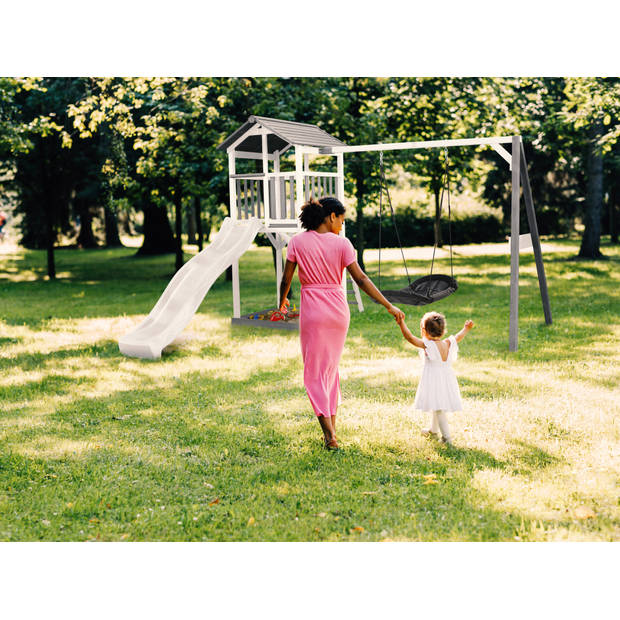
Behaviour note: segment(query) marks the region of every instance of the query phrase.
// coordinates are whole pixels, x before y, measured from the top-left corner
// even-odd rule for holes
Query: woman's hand
[[[405,318],[405,314],[398,308],[397,307],[390,304],[390,305],[387,309],[389,313],[393,316],[394,316],[395,320],[397,323],[401,323]]]
[[[285,297],[284,300],[280,306],[279,311],[285,314],[288,312],[288,307],[290,304],[289,300]]]

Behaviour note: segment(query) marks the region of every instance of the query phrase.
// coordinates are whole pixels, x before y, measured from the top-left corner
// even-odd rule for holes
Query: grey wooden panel
[[[255,182],[253,179],[250,184],[251,204],[251,215],[256,218],[256,203],[255,186]]]
[[[512,185],[511,208],[510,251],[511,256],[510,263],[511,267],[510,276],[510,308],[509,331],[509,351],[517,351],[518,347],[518,316],[519,294],[519,239],[520,201],[520,159],[519,154],[520,144],[520,140],[518,136],[513,136],[512,141]]]
[[[304,181],[304,200],[307,202],[309,198],[309,179],[308,175],[303,177]]]
[[[542,253],[536,219],[528,173],[523,144],[521,142],[520,155],[522,170],[522,185],[527,218],[531,236],[540,289],[543,308],[546,324],[552,324],[552,318],[546,278],[542,257]]]
[[[262,181],[257,182],[257,218],[264,218],[264,213],[262,193]]]
[[[236,179],[235,183],[236,187],[236,205],[238,216],[239,217],[241,209],[241,183],[239,179]]]
[[[286,210],[287,205],[286,196],[286,181],[284,178],[280,178],[279,188],[280,194],[280,211],[279,218],[286,219]]]
[[[268,183],[269,187],[269,218],[273,219],[277,218],[276,210],[275,197],[275,178],[270,178]]]
[[[244,219],[248,219],[248,190],[247,179],[244,179]]]
[[[290,218],[293,219],[295,218],[295,182],[292,178],[289,181],[290,204]]]

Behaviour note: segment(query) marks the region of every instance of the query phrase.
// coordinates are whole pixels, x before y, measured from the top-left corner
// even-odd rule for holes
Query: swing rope
[[[458,284],[454,278],[451,224],[451,206],[448,153],[445,147],[445,172],[443,178],[437,220],[440,227],[445,192],[448,196],[448,223],[450,250],[450,276],[439,274],[433,275],[434,263],[438,241],[438,234],[433,249],[433,253],[430,270],[430,274],[419,278],[412,283],[409,274],[402,244],[390,195],[385,172],[383,152],[380,152],[380,180],[379,203],[379,268],[378,279],[379,289],[388,300],[411,305],[425,305],[444,298],[448,296],[457,290]],[[382,219],[383,199],[384,189],[386,195],[408,282],[408,286],[399,290],[381,290],[381,283]]]
[[[444,149],[445,166],[444,177],[442,180],[442,188],[439,205],[438,221],[437,223],[438,229],[441,225],[441,220],[444,198],[444,193],[447,189],[448,215],[448,224],[450,251],[450,257],[451,277],[454,278],[453,269],[452,238],[451,235],[451,199],[449,173],[448,148]],[[427,294],[429,294],[432,281],[432,277],[436,250],[438,245],[438,234],[433,249],[433,250]]]
[[[379,288],[380,290],[381,277],[380,273],[381,265],[381,249],[382,245],[381,241],[382,219],[382,203],[383,189],[385,188],[387,198],[390,209],[393,224],[396,234],[408,282],[411,286],[411,280],[409,275],[402,245],[396,222],[394,209],[393,208],[385,175],[383,153],[381,150],[380,155],[380,182],[379,227],[379,271],[378,278]]]

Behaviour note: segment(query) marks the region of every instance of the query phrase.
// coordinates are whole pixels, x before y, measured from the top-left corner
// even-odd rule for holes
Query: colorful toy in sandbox
[[[258,326],[262,327],[289,330],[299,330],[299,310],[294,303],[286,313],[282,312],[277,308],[273,308],[247,314],[237,318],[232,318],[232,324],[241,325],[245,325],[254,327]]]

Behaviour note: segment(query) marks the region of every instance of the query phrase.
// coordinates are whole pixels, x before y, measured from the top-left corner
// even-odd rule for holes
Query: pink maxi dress
[[[307,231],[294,236],[288,244],[287,259],[298,264],[301,287],[300,318],[300,340],[304,369],[304,384],[315,415],[329,417],[336,414],[340,398],[340,385],[338,368],[350,321],[350,311],[342,285],[343,269],[355,261],[355,250],[347,238],[331,233],[319,233],[315,231]]]

